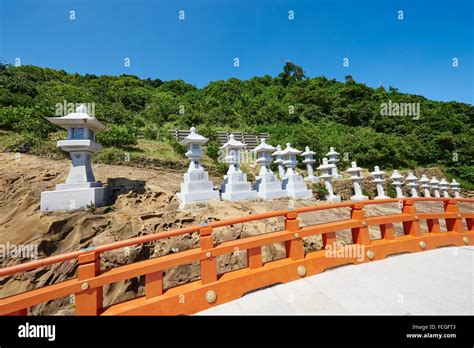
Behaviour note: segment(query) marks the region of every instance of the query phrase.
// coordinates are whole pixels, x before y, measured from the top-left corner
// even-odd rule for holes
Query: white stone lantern
[[[219,191],[213,189],[213,183],[209,180],[207,171],[205,171],[201,164],[201,158],[203,154],[202,150],[202,146],[208,142],[208,139],[198,134],[196,128],[192,127],[189,134],[179,143],[182,145],[187,146],[188,150],[185,155],[190,161],[190,163],[187,171],[184,175],[184,181],[181,185],[181,190],[177,195],[182,206],[192,202],[196,202],[214,200],[219,200]]]
[[[385,172],[384,172],[379,169],[379,165],[374,167],[374,172],[371,173],[374,178],[372,181],[376,185],[377,195],[374,199],[385,199],[389,198],[389,197],[385,195],[383,183],[384,184],[385,181],[384,176]]]
[[[277,145],[276,150],[276,151],[272,153],[272,156],[276,156],[275,157],[274,163],[277,164],[279,176],[281,180],[282,179],[285,177],[285,167],[283,164],[283,159],[281,155],[281,153],[282,149],[280,145]]]
[[[288,197],[296,199],[299,198],[312,198],[312,191],[308,189],[306,184],[301,176],[296,172],[295,168],[297,164],[297,160],[296,156],[302,153],[299,150],[292,148],[290,143],[287,143],[285,149],[280,153],[283,157],[283,163],[287,169],[283,183],[284,181],[283,187],[286,189]]]
[[[394,170],[390,178],[392,180],[392,184],[395,188],[396,192],[396,197],[399,198],[404,198],[401,188],[404,182],[403,179],[405,178],[397,171],[399,170]]]
[[[334,179],[338,179],[341,177],[338,173],[337,165],[338,161],[338,157],[339,153],[335,151],[334,147],[330,147],[330,149],[328,153],[326,155],[329,164],[333,164],[334,166],[332,169],[332,174]]]
[[[407,184],[407,185],[410,189],[411,197],[418,197],[418,193],[416,187],[417,189],[418,183],[417,185],[418,176],[417,178],[411,170],[406,178]]]
[[[315,152],[311,151],[309,147],[307,145],[304,152],[300,155],[304,158],[303,163],[306,164],[308,176],[304,178],[304,181],[308,182],[317,183],[319,182],[319,178],[316,176],[314,176],[314,172],[313,165],[314,164],[316,160],[314,158]]]
[[[287,195],[286,191],[282,189],[282,186],[276,175],[271,171],[270,166],[272,159],[272,154],[276,148],[266,143],[263,137],[260,144],[253,150],[257,155],[257,159],[256,161],[260,166],[259,176],[256,177],[256,181],[254,185],[258,197],[266,200],[284,197]]]
[[[357,166],[357,162],[353,161],[350,168],[345,171],[351,175],[351,177],[350,177],[353,182],[354,190],[354,195],[349,199],[352,201],[357,201],[368,200],[368,197],[362,194],[361,186],[360,184],[362,179],[361,174],[361,168]]]
[[[430,190],[430,180],[427,176],[423,174],[420,180],[419,179],[420,186],[423,190],[423,193],[424,197],[431,197]]]
[[[62,149],[70,153],[72,164],[65,183],[56,185],[56,190],[43,192],[41,194],[40,211],[70,210],[81,209],[93,204],[97,207],[105,205],[105,189],[100,182],[96,182],[92,169],[91,162],[92,154],[96,153],[102,150],[102,146],[95,141],[95,133],[108,129],[105,125],[89,114],[86,106],[82,104],[76,108],[76,112],[60,117],[46,117],[47,120],[56,125],[67,130],[67,140],[59,140],[56,145]]]
[[[322,160],[322,164],[317,168],[321,173],[320,178],[324,181],[325,187],[329,194],[325,197],[327,201],[332,202],[341,202],[341,199],[339,195],[335,195],[333,190],[332,181],[334,177],[333,178],[333,174],[334,164],[329,163],[327,158],[323,158]]]
[[[453,178],[451,184],[450,182],[450,186],[451,190],[454,192],[454,197],[456,198],[460,198],[460,192],[459,194],[460,188],[460,184],[454,179]]]
[[[244,200],[257,198],[257,191],[252,190],[251,184],[247,180],[247,175],[243,173],[239,166],[240,158],[240,151],[246,148],[246,145],[235,139],[234,134],[230,134],[229,141],[219,148],[226,151],[227,155],[225,159],[229,166],[227,173],[224,177],[224,181],[221,186],[221,193],[222,199],[232,201]]]
[[[443,197],[448,198],[450,197],[448,191],[449,187],[449,183],[447,182],[445,178],[442,178],[440,182],[439,181],[439,186],[441,191],[443,195]]]
[[[435,178],[437,177],[432,177],[430,181],[430,187],[433,191],[434,195],[434,197],[442,197],[440,196],[439,187],[439,181]]]

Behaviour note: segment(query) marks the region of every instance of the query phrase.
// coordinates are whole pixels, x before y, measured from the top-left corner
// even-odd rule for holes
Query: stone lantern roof
[[[418,181],[422,184],[425,184],[430,182],[430,180],[431,179],[427,178],[427,176],[423,174],[420,180]]]
[[[374,170],[371,174],[374,176],[381,176],[385,174],[385,172],[380,170],[379,166],[375,166],[374,169]]]
[[[459,188],[460,186],[460,184],[454,179],[452,179],[452,183],[451,181],[450,186],[453,188]]]
[[[197,134],[197,130],[195,127],[191,127],[193,128],[190,128],[190,133],[179,143],[182,145],[186,145],[194,143],[197,144],[206,144],[209,139]]]
[[[399,170],[394,170],[391,176],[389,177],[393,180],[403,180],[404,177],[397,171]]]
[[[347,172],[353,174],[351,173],[356,173],[361,171],[363,169],[359,167],[358,167],[356,162],[354,161],[352,162],[351,163],[351,167],[345,171]]]
[[[437,177],[432,177],[431,181],[430,179],[430,184],[433,185],[438,185],[440,182],[435,178]]]
[[[407,177],[406,178],[407,181],[414,181],[418,180],[418,177],[415,176],[413,172],[410,171]]]
[[[327,158],[323,158],[322,160],[322,164],[316,169],[321,170],[328,170],[333,168],[336,166],[333,164],[329,163]]]
[[[246,148],[246,144],[243,143],[235,139],[235,138],[234,134],[230,134],[229,137],[229,141],[220,147],[220,149],[242,149]]]
[[[301,156],[306,156],[315,155],[316,153],[310,150],[309,146],[307,146],[306,145],[305,150],[302,154],[301,152]]]
[[[334,147],[330,147],[330,151],[325,155],[328,156],[335,156],[339,155],[339,153],[335,151]]]
[[[103,131],[108,130],[107,126],[102,123],[94,117],[88,114],[87,107],[83,104],[82,104],[76,108],[76,112],[60,117],[45,117],[48,121],[60,127],[65,129],[76,126],[83,126],[88,128],[94,131]]]
[[[442,188],[443,186],[446,187],[450,184],[446,181],[445,177],[444,179],[443,177],[439,183],[439,184]]]
[[[258,152],[272,152],[276,150],[276,148],[269,144],[267,144],[264,138],[261,138],[260,140],[260,144],[251,151]]]
[[[284,155],[282,156],[289,155],[298,155],[302,152],[296,149],[292,148],[290,143],[287,143],[285,149],[281,151],[280,155]]]
[[[280,145],[278,145],[277,144],[276,151],[272,153],[272,156],[280,156],[281,154],[281,152],[282,150]]]

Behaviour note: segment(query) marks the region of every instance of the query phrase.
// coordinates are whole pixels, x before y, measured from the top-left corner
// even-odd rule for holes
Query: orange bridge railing
[[[428,198],[399,198],[309,206],[293,210],[275,211],[209,223],[204,226],[193,226],[171,231],[133,238],[93,248],[50,257],[0,269],[0,278],[71,260],[77,260],[79,265],[75,278],[8,297],[0,300],[0,315],[26,315],[29,307],[71,295],[75,295],[75,314],[80,315],[128,315],[191,314],[238,298],[251,291],[277,283],[283,283],[320,273],[327,269],[342,265],[376,261],[393,254],[428,250],[443,246],[474,245],[474,212],[461,213],[457,203],[474,203],[474,199]],[[200,247],[101,271],[100,266],[100,253],[194,232],[198,232],[200,237]],[[216,228],[283,216],[286,225],[283,230],[225,242],[215,246],[212,231]],[[145,295],[131,300],[103,307],[103,289],[104,285],[145,275]],[[200,262],[201,279],[164,290],[163,285],[163,271],[169,268],[192,263]],[[336,242],[336,231],[352,230],[353,243],[362,247],[364,251],[363,258],[349,253],[342,257],[327,257],[325,247]],[[351,215],[348,219],[300,227],[299,216],[304,213],[327,210],[335,208],[351,208]],[[232,253],[236,250],[247,251],[247,267],[218,275],[216,257]],[[401,213],[366,217],[365,206],[402,202]],[[262,262],[262,247],[275,243],[286,243],[286,257],[266,263]],[[444,211],[437,213],[416,213],[415,202],[444,202]],[[302,237],[322,235],[323,249],[305,254]],[[368,226],[380,226],[381,239],[371,240]],[[404,234],[398,237],[394,234],[394,223],[402,223]],[[446,221],[446,232],[441,232],[439,220]],[[419,223],[426,220],[427,230],[423,232]],[[345,245],[340,248],[350,248],[354,245]],[[468,228],[464,229],[463,218]]]

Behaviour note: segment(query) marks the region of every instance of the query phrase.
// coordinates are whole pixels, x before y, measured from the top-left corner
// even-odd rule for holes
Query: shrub
[[[313,184],[313,194],[316,199],[320,200],[324,200],[325,198],[329,193],[325,186],[323,182],[319,182],[315,184]]]
[[[137,140],[136,136],[131,129],[126,126],[122,125],[112,125],[108,131],[104,132],[97,133],[97,141],[105,146],[118,146],[116,147],[124,146],[137,145]]]
[[[150,124],[146,124],[143,130],[143,135],[145,139],[152,140],[157,140],[158,136],[158,128],[154,125]]]
[[[207,144],[206,151],[206,155],[210,158],[215,162],[218,160],[220,152],[220,146],[219,142],[214,140],[215,141],[211,141]]]

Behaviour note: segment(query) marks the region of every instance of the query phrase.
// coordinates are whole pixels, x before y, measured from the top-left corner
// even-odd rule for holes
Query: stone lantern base
[[[46,191],[41,193],[40,211],[60,211],[62,210],[69,211],[87,208],[88,205],[94,205],[98,207],[104,206],[106,202],[106,189],[98,183],[72,184],[63,184],[57,185],[55,191]]]
[[[258,198],[265,199],[263,200],[268,200],[280,198],[287,197],[286,191],[282,189],[281,183],[277,180],[275,175],[272,173],[270,174],[266,174],[256,177],[255,188]]]
[[[368,200],[368,197],[364,195],[355,195],[351,197],[350,200],[354,202],[362,201],[364,200]]]
[[[213,200],[219,200],[219,192],[213,189],[213,184],[208,178],[208,173],[205,171],[192,171],[184,174],[184,181],[181,185],[181,191],[177,195],[181,205],[185,205],[189,203]]]
[[[311,190],[308,189],[306,184],[303,180],[301,176],[297,174],[289,175],[285,178],[285,187],[288,197],[296,199],[301,198],[312,198],[313,194]]]
[[[257,197],[257,192],[251,189],[251,183],[247,182],[247,178],[246,174],[239,172],[234,172],[224,176],[224,181],[221,187],[222,194],[221,195],[223,200],[234,201],[256,199]]]

